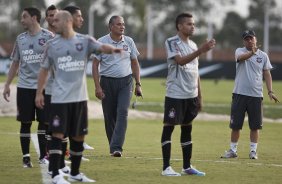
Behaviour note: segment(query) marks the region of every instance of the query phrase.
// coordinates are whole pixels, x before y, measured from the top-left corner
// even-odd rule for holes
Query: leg
[[[181,136],[180,140],[182,149],[183,157],[183,169],[191,168],[190,167],[191,163],[190,162],[192,155],[192,144],[191,137],[192,127],[192,123],[191,125],[183,126],[181,126]]]
[[[40,154],[39,160],[41,160],[45,158],[46,154],[46,137],[45,137],[46,132],[45,128],[46,130],[45,124],[43,122],[39,122],[38,125],[37,134],[39,146]]]
[[[20,140],[21,146],[23,157],[23,167],[28,168],[33,167],[32,164],[30,160],[30,156],[29,152],[30,148],[30,131],[32,123],[33,122],[21,122],[20,135]]]
[[[259,136],[259,130],[262,129],[262,118],[263,114],[262,105],[262,98],[254,97],[250,97],[250,103],[248,104],[248,108],[247,110],[249,119],[250,137],[250,152],[249,157],[252,159],[257,159],[257,148]]]
[[[78,136],[70,138],[70,148],[71,162],[72,160],[71,167],[71,175],[74,176],[78,175],[80,173],[79,171],[82,155],[84,149],[83,146],[84,139],[84,135],[82,136]]]
[[[240,135],[240,130],[238,130],[232,129],[231,132],[231,136],[230,149],[234,152],[236,153],[237,151],[238,142]]]
[[[237,148],[240,135],[240,130],[242,129],[244,121],[245,115],[247,108],[248,97],[243,95],[241,95],[233,94],[232,99],[231,111],[231,115],[229,127],[232,129],[231,132],[230,150],[226,152],[225,156],[227,157],[225,158],[232,158],[237,157]]]
[[[35,119],[35,106],[34,102],[36,90],[32,89],[26,89],[17,87],[17,108],[18,112],[17,117],[17,121],[21,121],[20,135],[20,139],[23,157],[23,165],[25,168],[30,167],[32,167],[32,163],[30,161],[30,156],[29,152],[30,146],[30,131],[32,123]]]
[[[65,163],[65,154],[67,149],[68,137],[65,136],[62,141],[62,153],[60,161],[60,169],[64,168],[66,166]]]
[[[130,104],[130,100],[132,95],[132,83],[129,83],[123,88],[119,91],[118,96],[118,100],[117,107],[116,111],[117,111],[116,119],[116,123],[112,137],[110,145],[110,148],[111,152],[118,151],[122,152],[123,150],[123,145],[124,143],[127,126],[128,110]]]
[[[163,163],[163,170],[167,169],[166,168],[170,166],[171,147],[171,136],[174,129],[174,126],[168,126],[164,125],[163,128],[161,140],[162,149]]]
[[[258,129],[256,130],[250,130],[250,151],[253,152],[257,152],[257,147],[259,135],[259,131]]]
[[[60,161],[60,160],[62,153],[62,140],[64,136],[62,133],[53,133],[52,135],[52,139],[51,141],[49,153],[50,153],[50,159],[49,157],[52,173],[52,178],[53,178],[58,175],[59,175]]]
[[[112,135],[113,134],[116,120],[116,103],[117,105],[116,94],[114,90],[113,92],[112,86],[112,82],[110,79],[102,77],[100,82],[101,84],[101,86],[105,94],[105,98],[102,101],[102,105],[104,117],[106,134],[108,139],[109,144],[111,143]]]

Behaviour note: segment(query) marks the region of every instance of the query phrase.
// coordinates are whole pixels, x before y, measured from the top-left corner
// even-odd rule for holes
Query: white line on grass
[[[48,184],[52,183],[52,181],[50,175],[47,173],[48,169],[48,165],[46,164],[39,164],[41,169],[42,181],[43,184]],[[37,134],[31,134],[31,139],[34,145],[36,151],[39,157],[40,153],[38,141]]]
[[[194,160],[192,161],[201,162],[209,162],[220,163],[237,164],[243,164],[242,162],[236,161],[220,160]],[[282,164],[276,164],[260,163],[248,163],[250,162],[246,163],[247,165],[262,166],[281,167],[282,167]],[[130,159],[136,159],[153,160],[162,160],[162,158],[158,158],[136,157],[125,157],[123,158]],[[176,161],[180,161],[183,159],[174,158],[176,159],[170,159]]]

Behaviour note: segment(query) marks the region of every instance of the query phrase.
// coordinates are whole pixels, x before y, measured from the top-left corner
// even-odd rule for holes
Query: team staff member
[[[110,33],[98,39],[99,42],[110,44],[125,51],[122,55],[110,54],[100,54],[95,56],[93,64],[92,72],[95,85],[95,94],[98,99],[102,100],[102,105],[104,117],[106,132],[110,148],[110,154],[115,157],[122,157],[123,146],[127,127],[128,110],[133,89],[133,85],[132,74],[135,80],[135,94],[142,97],[142,93],[140,79],[140,70],[137,57],[139,53],[133,40],[129,37],[124,35],[125,25],[123,17],[119,16],[112,16],[109,21],[109,27]],[[100,64],[100,72],[98,69]]]
[[[52,166],[52,183],[69,184],[58,171],[62,152],[62,140],[66,134],[68,135],[70,140],[71,168],[71,172],[68,179],[70,181],[91,182],[95,182],[95,180],[89,179],[79,171],[83,149],[84,138],[88,131],[87,102],[88,98],[86,82],[86,68],[89,55],[94,52],[105,52],[107,53],[120,52],[120,50],[108,45],[104,45],[98,42],[91,37],[77,33],[73,29],[73,20],[71,14],[66,11],[59,11],[55,16],[53,24],[55,28],[56,33],[60,35],[47,43],[43,64],[42,64],[38,79],[38,87],[36,95],[36,106],[43,109],[44,103],[44,97],[42,93],[50,68],[54,68],[54,81],[52,87],[51,106],[52,122],[50,123],[52,135],[52,138],[49,153],[50,151],[50,163]]]
[[[257,48],[257,41],[256,37],[255,32],[251,30],[248,30],[243,32],[242,36],[244,47],[236,49],[235,53],[236,65],[236,70],[235,85],[233,91],[231,110],[230,129],[231,127],[231,137],[230,150],[226,151],[222,158],[233,158],[237,157],[237,152],[238,142],[240,135],[240,131],[242,128],[246,111],[248,115],[250,134],[250,148],[249,159],[257,159],[257,147],[259,135],[259,130],[262,129],[262,118],[263,116],[262,111],[263,89],[263,77],[265,80],[269,98],[275,102],[279,102],[272,89],[272,77],[270,71],[272,68],[268,55],[264,52]]]
[[[40,27],[40,23],[41,15],[39,10],[32,7],[28,7],[23,10],[21,17],[21,22],[26,32],[22,33],[17,37],[11,57],[13,61],[10,68],[3,92],[4,100],[9,101],[8,97],[10,96],[10,85],[13,79],[18,73],[17,94],[17,108],[18,112],[17,116],[17,120],[21,122],[20,135],[20,140],[23,157],[23,167],[28,168],[32,167],[29,150],[30,146],[30,131],[32,123],[35,119],[35,113],[36,115],[36,119],[39,123],[37,132],[40,152],[39,164],[46,164],[45,155],[46,157],[46,142],[45,135],[44,112],[36,107],[34,102],[37,88],[37,79],[44,50],[43,46],[47,40],[53,38],[53,34],[47,30]]]
[[[201,54],[206,52],[215,47],[215,40],[213,39],[207,41],[198,48],[196,44],[190,39],[194,32],[195,28],[194,20],[192,15],[188,13],[181,13],[176,18],[176,28],[178,32],[176,36],[167,39],[165,43],[166,53],[167,51],[168,72],[166,85],[167,87],[166,91],[164,115],[163,123],[164,123],[161,140],[163,161],[163,170],[161,174],[165,176],[180,176],[180,173],[174,171],[170,165],[171,145],[171,136],[175,125],[181,125],[181,135],[180,139],[183,156],[183,165],[182,174],[204,176],[205,173],[193,168],[190,161],[192,153],[192,140],[191,136],[192,128],[192,122],[193,120],[201,109],[202,104],[200,84],[200,80],[198,70],[198,58]]]

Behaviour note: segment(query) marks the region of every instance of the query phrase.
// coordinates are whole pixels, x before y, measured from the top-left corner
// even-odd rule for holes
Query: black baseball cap
[[[248,37],[255,37],[255,32],[252,30],[247,30],[243,32],[242,35],[243,40],[244,39]]]

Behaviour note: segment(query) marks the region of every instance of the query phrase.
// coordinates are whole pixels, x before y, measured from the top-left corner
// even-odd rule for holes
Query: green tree
[[[223,48],[235,48],[241,45],[242,45],[242,40],[238,38],[240,38],[242,31],[246,29],[246,23],[245,19],[241,17],[238,13],[234,12],[228,12],[226,17],[223,22],[223,26],[222,28],[216,35],[217,44]]]
[[[247,19],[247,24],[250,29],[254,29],[258,37],[258,40],[261,44],[263,41],[264,21],[264,15],[266,6],[268,6],[269,16],[269,30],[270,34],[269,37],[270,45],[278,45],[282,46],[282,42],[281,31],[282,31],[281,27],[281,23],[282,19],[281,15],[277,14],[273,11],[272,11],[277,5],[275,0],[267,0],[269,1],[261,0],[251,0],[249,11],[250,13],[248,18]]]

